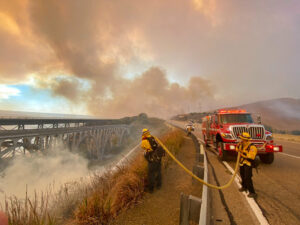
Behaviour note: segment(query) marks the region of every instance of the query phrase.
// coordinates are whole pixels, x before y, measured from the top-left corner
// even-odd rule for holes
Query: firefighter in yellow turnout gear
[[[254,162],[257,153],[257,149],[255,145],[250,142],[251,137],[250,137],[249,133],[245,132],[240,136],[241,142],[237,145],[236,150],[237,152],[238,150],[241,154],[240,163],[240,174],[242,181],[242,187],[238,190],[241,191],[249,191],[248,197],[252,197],[253,198],[257,196],[254,189],[252,179],[252,165]]]
[[[149,192],[153,192],[155,186],[158,188],[162,187],[161,186],[161,160],[165,153],[161,146],[157,143],[155,139],[150,133],[148,129],[143,129],[142,140],[141,146],[144,150],[144,156],[148,163],[148,177],[149,185],[148,183]]]
[[[190,127],[189,125],[186,129],[187,131],[187,136],[191,135],[192,129],[191,125]]]

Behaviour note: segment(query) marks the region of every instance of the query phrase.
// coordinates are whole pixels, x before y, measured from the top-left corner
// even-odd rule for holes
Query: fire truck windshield
[[[224,115],[220,115],[221,122],[222,124],[233,123],[253,123],[253,120],[251,114],[222,114]]]

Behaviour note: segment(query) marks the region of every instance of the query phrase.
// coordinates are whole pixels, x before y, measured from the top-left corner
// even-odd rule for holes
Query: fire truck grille
[[[253,139],[260,140],[264,139],[265,135],[265,131],[264,127],[260,127],[252,126],[248,128],[243,126],[234,126],[232,129],[233,133],[236,139],[237,138],[244,132],[248,132],[250,135],[252,140]]]

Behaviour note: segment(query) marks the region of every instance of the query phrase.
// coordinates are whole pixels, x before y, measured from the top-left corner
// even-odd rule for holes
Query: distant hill
[[[284,131],[293,131],[297,130],[300,131],[300,99],[288,98],[279,98],[281,99],[276,99],[263,101],[232,107],[229,108],[240,108],[245,109],[250,112],[254,114],[260,114],[262,119],[262,123],[267,126],[277,130]],[[200,113],[193,113],[178,115],[173,117],[173,119],[182,120],[190,120],[201,121],[201,118],[207,114],[205,111]]]
[[[264,101],[257,102],[249,104],[238,106],[238,108],[243,108],[252,113],[257,113],[261,114],[262,118],[262,123],[272,127],[279,130],[288,130],[286,131],[300,130],[300,99],[288,98],[279,98],[281,99],[276,99]]]
[[[75,119],[95,119],[95,117],[84,115],[79,115],[65,114],[47,113],[29,112],[16,111],[0,110],[0,118],[43,118],[64,119],[62,118]]]

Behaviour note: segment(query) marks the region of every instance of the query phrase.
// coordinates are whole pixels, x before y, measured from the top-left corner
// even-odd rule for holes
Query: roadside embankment
[[[119,225],[123,224],[130,225],[142,224],[149,225],[168,225],[179,224],[180,210],[180,193],[191,194],[197,197],[201,197],[202,189],[202,184],[195,182],[193,184],[191,177],[174,162],[170,160],[168,166],[163,171],[163,185],[160,189],[151,194],[146,194],[144,199],[136,205],[125,212],[121,213],[112,223],[114,225]],[[188,169],[192,170],[195,162],[196,154],[194,143],[190,137],[186,137],[184,132],[180,131],[184,136],[184,142],[176,155],[176,156]]]

